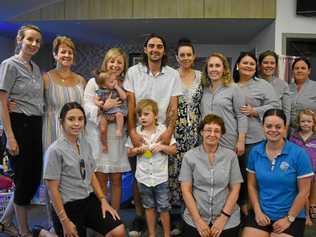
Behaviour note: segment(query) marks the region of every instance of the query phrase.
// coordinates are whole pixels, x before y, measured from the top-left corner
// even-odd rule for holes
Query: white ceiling
[[[249,19],[245,20],[205,19],[134,19],[128,20],[110,20],[62,21],[30,22],[39,26],[44,32],[46,40],[52,38],[59,34],[71,36],[78,41],[87,42],[103,43],[116,42],[130,42],[141,43],[146,35],[153,32],[163,35],[171,43],[176,42],[179,38],[184,37],[190,38],[194,43],[205,44],[247,44],[253,37],[267,26],[274,21],[269,19],[263,20]],[[15,36],[16,30],[22,23],[18,23],[9,21],[26,12],[35,10],[47,5],[55,3],[61,0],[14,0],[8,1],[1,1],[0,16],[0,35],[11,37]]]

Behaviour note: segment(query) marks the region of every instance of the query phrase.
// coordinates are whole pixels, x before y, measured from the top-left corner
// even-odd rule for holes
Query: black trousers
[[[15,156],[9,155],[9,157],[14,173],[15,192],[14,193],[14,203],[24,206],[25,205],[29,205],[41,182],[43,162],[42,141],[42,116],[27,116],[21,113],[10,113],[11,125],[16,140],[19,147],[19,155]]]

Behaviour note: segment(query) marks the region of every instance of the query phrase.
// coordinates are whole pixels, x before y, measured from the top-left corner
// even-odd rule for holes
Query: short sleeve
[[[170,145],[176,144],[176,141],[174,135],[172,135],[170,143]]]
[[[186,152],[184,156],[182,162],[181,168],[179,176],[179,181],[182,182],[192,182],[193,180],[193,172],[192,168],[189,163],[188,158],[189,158],[188,155],[190,153]]]
[[[44,175],[43,179],[48,180],[60,180],[61,173],[62,167],[62,157],[59,155],[58,154],[57,150],[53,147],[49,147],[45,155]]]
[[[132,70],[134,68],[130,68],[127,72],[125,76],[124,82],[123,83],[123,87],[126,91],[134,93],[134,89],[133,82],[132,78],[133,78],[131,74],[133,73]]]
[[[0,90],[7,91],[9,94],[15,82],[17,75],[16,68],[10,62],[6,60],[7,61],[2,62],[0,66]]]
[[[175,75],[175,83],[173,84],[172,95],[170,96],[179,96],[183,94],[183,88],[180,77],[180,75],[176,70]]]
[[[256,173],[255,170],[255,163],[254,165],[255,158],[255,154],[254,156],[255,151],[252,149],[249,154],[248,159],[247,167],[246,170],[251,173]]]
[[[232,159],[230,175],[230,184],[241,183],[243,182],[243,180],[240,169],[238,160],[237,155],[234,155],[233,159]]]
[[[297,179],[308,177],[313,175],[312,165],[310,160],[306,152],[302,149],[299,154],[300,155],[296,156],[296,165]]]

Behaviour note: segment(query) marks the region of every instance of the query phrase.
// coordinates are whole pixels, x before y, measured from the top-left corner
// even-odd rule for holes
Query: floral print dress
[[[199,106],[201,101],[203,90],[201,84],[201,71],[195,71],[195,78],[192,84],[191,88],[184,87],[183,95],[179,96],[178,105],[178,117],[175,130],[175,135],[177,150],[176,156],[174,157],[169,156],[169,178],[170,200],[173,209],[178,209],[178,207],[180,212],[183,205],[183,201],[180,186],[180,182],[178,181],[178,177],[180,172],[183,156],[187,151],[199,145],[199,133],[198,129],[200,120],[200,111]]]

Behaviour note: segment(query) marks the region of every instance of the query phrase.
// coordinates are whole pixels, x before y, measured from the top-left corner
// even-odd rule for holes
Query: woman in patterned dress
[[[75,53],[75,46],[73,42],[70,38],[63,36],[57,36],[53,42],[53,56],[56,62],[56,67],[48,72],[43,76],[45,92],[44,94],[45,98],[45,110],[43,128],[43,151],[46,151],[49,145],[60,137],[61,133],[60,123],[58,117],[60,110],[66,102],[75,102],[82,103],[83,99],[83,94],[86,81],[83,77],[71,71],[71,67],[74,63]]]
[[[198,129],[200,118],[199,105],[202,97],[201,76],[201,72],[193,69],[193,65],[195,58],[195,50],[190,40],[186,39],[180,39],[176,48],[176,58],[179,64],[179,69],[178,69],[183,87],[183,95],[179,96],[178,107],[178,118],[176,123],[175,136],[177,147],[177,152],[176,157],[170,157],[169,162],[169,185],[171,196],[170,204],[171,203],[173,212],[171,216],[172,227],[171,232],[172,235],[178,235],[180,230],[178,224],[178,220],[181,220],[180,214],[182,214],[183,206],[183,201],[178,178],[184,153],[198,145]]]

